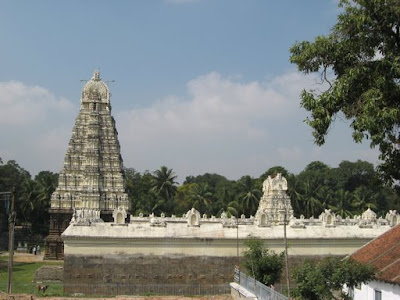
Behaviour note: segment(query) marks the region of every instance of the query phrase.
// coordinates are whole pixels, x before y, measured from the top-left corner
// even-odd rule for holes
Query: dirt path
[[[25,263],[34,262],[38,262],[43,261],[43,254],[33,255],[35,254],[23,253],[15,253],[14,256],[14,261],[17,262],[27,262]]]
[[[28,253],[14,253],[13,260],[15,262],[19,262],[19,263],[23,262],[26,263],[35,262],[39,262],[43,261],[44,254],[43,253],[36,255]],[[4,252],[0,255],[8,257],[8,253],[7,252]]]

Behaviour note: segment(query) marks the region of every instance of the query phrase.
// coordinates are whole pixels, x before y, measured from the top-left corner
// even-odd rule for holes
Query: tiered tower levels
[[[125,184],[122,158],[120,154],[120,146],[114,119],[111,114],[110,93],[107,84],[101,80],[99,72],[95,71],[93,77],[83,87],[82,91],[80,111],[76,119],[64,160],[63,168],[59,175],[58,186],[51,199],[51,207],[50,234],[47,240],[55,242],[51,245],[47,244],[49,249],[46,253],[47,258],[63,258],[58,256],[62,251],[60,244],[60,235],[69,224],[74,209],[92,209],[99,210],[105,219],[110,219],[113,210],[120,207],[126,210],[130,209],[128,196],[125,192]],[[56,257],[49,252],[56,252]]]

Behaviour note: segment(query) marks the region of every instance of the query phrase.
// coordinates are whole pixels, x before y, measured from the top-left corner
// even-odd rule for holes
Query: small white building
[[[376,280],[360,286],[352,288],[349,292],[353,297],[354,300],[400,300],[400,225],[398,225],[371,241],[351,255],[350,257],[362,263],[370,264],[376,267],[377,271]]]

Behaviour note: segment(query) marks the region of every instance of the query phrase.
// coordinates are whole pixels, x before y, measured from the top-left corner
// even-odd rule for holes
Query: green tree
[[[309,163],[302,172],[300,172],[296,179],[303,183],[307,182],[316,190],[322,186],[332,186],[333,182],[331,171],[332,171],[331,167],[322,162],[318,161],[314,161]]]
[[[342,291],[343,286],[353,287],[359,284],[373,280],[375,276],[375,269],[370,265],[362,264],[352,259],[341,260],[337,258],[326,258],[319,262],[311,261],[306,261],[299,267],[293,271],[293,277],[296,282],[295,288],[291,291],[291,295],[296,299],[313,300],[349,299],[350,299],[349,295]],[[335,297],[340,293],[340,298]]]
[[[270,168],[259,177],[263,180],[267,179],[267,177],[271,175],[275,175],[279,173],[281,173],[283,177],[287,178],[289,174],[289,173],[286,168],[285,168],[281,166],[275,166]]]
[[[317,216],[321,213],[323,209],[322,204],[316,195],[316,188],[312,186],[312,185],[309,181],[305,181],[301,186],[302,186],[302,190],[300,196],[300,201],[303,213],[306,217]]]
[[[335,191],[334,199],[334,203],[328,207],[334,211],[334,212],[344,218],[353,216],[354,206],[353,202],[354,198],[353,194],[350,192],[342,189]]]
[[[36,175],[34,179],[36,186],[36,191],[37,195],[34,207],[33,217],[31,219],[32,228],[34,232],[40,233],[46,235],[48,234],[49,226],[49,215],[48,211],[50,207],[50,202],[52,193],[54,192],[57,186],[58,182],[58,174],[48,171],[41,171]]]
[[[0,192],[11,192],[14,186],[17,193],[17,197],[18,198],[23,188],[24,181],[31,180],[31,175],[26,170],[19,166],[17,162],[13,160],[9,160],[6,164],[0,163]],[[6,206],[8,203],[1,201],[0,206],[0,232],[6,231],[8,228],[8,218]],[[21,210],[20,203],[17,199],[16,207],[16,212],[17,222],[19,223],[24,221]]]
[[[317,189],[316,193],[316,197],[321,204],[323,209],[327,208],[333,203],[334,193],[332,189],[331,189],[327,186],[321,186]]]
[[[146,171],[142,174],[134,169],[132,168],[125,168],[126,189],[130,201],[131,211],[133,215],[137,215],[140,213],[146,214],[150,214],[154,205],[156,201],[156,196],[152,190],[153,184],[153,175],[148,171]]]
[[[54,192],[58,184],[58,174],[50,171],[41,171],[35,176],[34,181],[37,183],[38,187],[38,191],[39,195],[38,196],[40,201],[49,203],[51,198],[52,193]]]
[[[167,213],[171,213],[173,204],[173,201],[177,187],[176,176],[172,169],[168,169],[166,166],[162,166],[160,169],[155,171],[152,181],[152,186],[151,190],[157,197],[156,202],[152,209],[153,212],[160,213],[162,212]]]
[[[0,191],[4,192],[11,191],[14,186],[18,192],[20,190],[23,183],[26,179],[31,179],[31,176],[28,171],[19,166],[17,162],[13,160],[9,160],[6,164],[0,164]]]
[[[244,252],[243,259],[243,265],[249,275],[252,277],[268,286],[272,285],[280,279],[282,272],[284,264],[284,253],[278,254],[274,253],[264,246],[264,242],[259,239],[254,238],[252,239],[248,239],[243,243],[249,248]]]
[[[224,212],[226,212],[228,217],[232,217],[233,216],[237,218],[239,218],[239,215],[242,208],[241,207],[241,206],[237,200],[236,200],[229,202],[224,208],[223,210],[222,208],[218,215],[220,215]]]
[[[219,215],[226,207],[229,202],[234,201],[237,194],[237,186],[235,182],[230,180],[223,176],[218,174],[204,173],[206,174],[195,176],[190,176],[186,177],[184,184],[192,183],[201,184],[207,184],[208,190],[212,195],[212,201],[207,209],[207,213],[213,215]]]
[[[261,192],[260,188],[256,187],[255,180],[250,176],[246,175],[241,178],[237,182],[239,190],[238,199],[242,206],[242,210],[246,215],[250,216],[255,214],[258,208],[259,201],[261,196]]]
[[[18,204],[20,214],[23,221],[24,222],[28,222],[32,219],[32,215],[35,209],[36,205],[35,206],[38,196],[38,191],[37,184],[34,180],[28,179],[27,179],[22,183],[19,199],[19,206]]]
[[[320,92],[316,90],[302,91],[301,96],[301,105],[312,114],[306,121],[313,129],[313,134],[316,144],[320,145],[324,144],[326,135],[337,116],[341,116],[350,121],[350,125],[353,130],[353,139],[358,143],[368,138],[371,147],[379,146],[381,163],[379,169],[386,180],[390,185],[400,179],[400,130],[400,4],[398,0],[339,0],[342,11],[338,17],[337,23],[327,36],[318,36],[313,42],[305,41],[295,43],[291,48],[291,62],[296,64],[299,70],[305,73],[320,72],[322,81],[326,83],[327,88]]]
[[[180,216],[187,212],[193,207],[190,198],[191,191],[196,184],[197,183],[185,183],[177,187],[177,190],[174,199],[174,212],[175,214]]]
[[[287,179],[288,185],[287,195],[290,197],[293,210],[294,210],[294,215],[298,217],[302,214],[304,214],[301,207],[301,192],[300,194],[301,187],[300,189],[301,183],[299,179],[298,181],[298,176],[294,175],[295,174],[290,174]]]
[[[369,208],[375,211],[377,210],[376,200],[377,198],[377,194],[375,193],[370,189],[365,186],[359,186],[353,193],[353,206],[357,215],[361,215],[365,210]]]
[[[207,183],[199,183],[197,184],[193,184],[189,192],[189,199],[192,204],[192,206],[196,209],[201,213],[206,213],[207,207],[211,204],[212,200],[212,193],[211,193]]]
[[[375,186],[379,186],[379,182],[377,180],[377,175],[374,168],[373,164],[366,161],[358,160],[355,162],[345,161],[340,162],[339,167],[334,169],[335,174],[337,181],[337,189],[344,189],[349,191],[353,191],[359,187],[364,185],[370,185],[371,189],[375,189],[374,185]]]

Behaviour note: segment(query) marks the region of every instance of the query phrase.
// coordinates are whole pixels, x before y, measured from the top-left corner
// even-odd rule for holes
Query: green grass
[[[13,266],[12,289],[12,293],[25,293],[43,296],[43,293],[37,291],[37,284],[33,282],[34,275],[37,269],[45,265],[62,265],[64,262],[38,262],[26,263],[14,262]],[[8,256],[0,256],[0,291],[6,292],[8,280]],[[48,283],[49,287],[44,295],[49,296],[59,296],[63,295],[63,289],[61,283]]]

